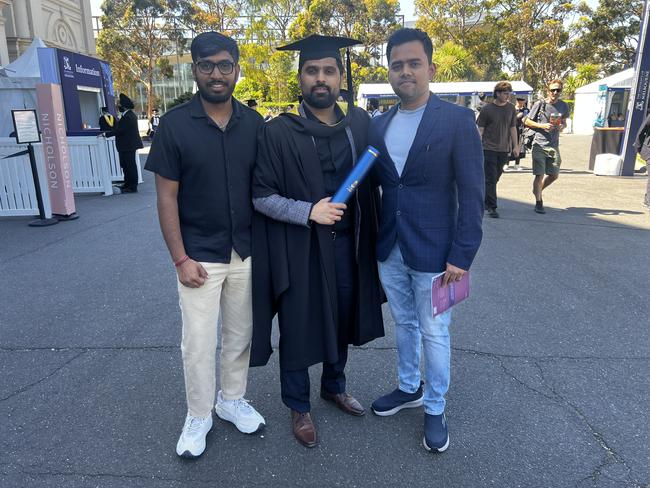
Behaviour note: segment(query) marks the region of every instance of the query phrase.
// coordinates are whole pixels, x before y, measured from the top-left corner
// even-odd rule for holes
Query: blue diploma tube
[[[343,183],[332,198],[330,203],[345,203],[355,191],[373,165],[380,154],[378,150],[372,146],[368,146],[358,160],[356,165],[352,169]]]

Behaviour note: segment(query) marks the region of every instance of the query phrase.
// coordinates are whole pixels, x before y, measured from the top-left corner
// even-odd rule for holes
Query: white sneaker
[[[524,169],[519,165],[515,165],[514,168],[517,171],[521,171]]]
[[[199,456],[204,452],[206,444],[206,435],[211,430],[213,423],[211,415],[206,418],[194,417],[187,414],[184,426],[176,447],[177,455],[186,458],[195,458]]]
[[[265,419],[243,398],[236,400],[224,400],[220,389],[217,396],[217,402],[215,406],[216,414],[222,419],[233,423],[240,432],[248,434],[257,432],[265,426]]]

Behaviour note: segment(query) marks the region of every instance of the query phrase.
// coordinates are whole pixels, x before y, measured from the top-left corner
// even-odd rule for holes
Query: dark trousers
[[[125,152],[119,152],[119,157],[120,165],[123,171],[124,175],[124,187],[131,189],[137,189],[138,183],[138,176],[136,162],[136,151],[127,151]]]
[[[321,388],[330,393],[344,393],[346,389],[345,367],[347,362],[348,350],[348,336],[355,319],[356,264],[354,256],[354,235],[351,231],[341,234],[337,234],[334,243],[338,308],[338,361],[334,363],[323,363],[321,379]],[[308,368],[297,370],[281,370],[281,395],[283,403],[291,409],[302,413],[310,411],[310,381]]]
[[[488,208],[497,209],[497,184],[503,172],[504,165],[508,163],[509,155],[507,152],[501,152],[486,150],[484,150],[485,193],[485,208],[490,209]]]

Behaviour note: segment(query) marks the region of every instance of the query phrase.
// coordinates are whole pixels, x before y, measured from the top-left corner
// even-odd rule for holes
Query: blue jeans
[[[398,364],[399,389],[408,393],[413,393],[420,387],[420,352],[423,344],[425,373],[424,407],[426,414],[439,415],[445,411],[445,395],[448,389],[450,380],[450,344],[449,327],[451,320],[451,309],[437,316],[432,317],[431,298],[431,279],[436,273],[414,271],[405,264],[397,243],[386,260],[378,263],[380,276],[395,323]]]

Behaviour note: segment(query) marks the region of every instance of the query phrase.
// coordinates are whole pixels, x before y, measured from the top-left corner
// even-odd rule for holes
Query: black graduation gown
[[[116,149],[120,152],[131,152],[144,147],[138,131],[138,120],[136,114],[131,110],[127,110],[119,120],[114,124],[115,126],[112,130],[105,132],[106,137],[116,136]]]
[[[355,197],[349,200],[348,205],[356,205],[354,233],[357,280],[357,293],[354,325],[345,338],[337,329],[337,298],[335,276],[335,256],[330,227],[312,223],[311,228],[277,221],[255,212],[252,229],[253,316],[254,323],[251,351],[251,366],[266,365],[272,353],[271,340],[272,319],[277,312],[280,331],[280,364],[282,369],[297,370],[322,362],[335,363],[338,359],[338,343],[361,345],[384,335],[381,305],[383,294],[379,280],[375,252],[375,246],[378,224],[378,194],[367,178],[358,188]],[[322,170],[312,135],[324,136],[349,124],[358,155],[367,147],[368,115],[361,109],[355,108],[334,128],[291,114],[284,114],[266,123],[260,135],[257,161],[253,178],[253,198],[265,197],[276,193],[284,197],[305,201],[316,202],[329,195],[325,194]]]
[[[117,119],[113,117],[113,126],[111,126],[107,120],[105,115],[103,114],[102,114],[99,119],[99,129],[102,131],[112,131],[114,126]]]

